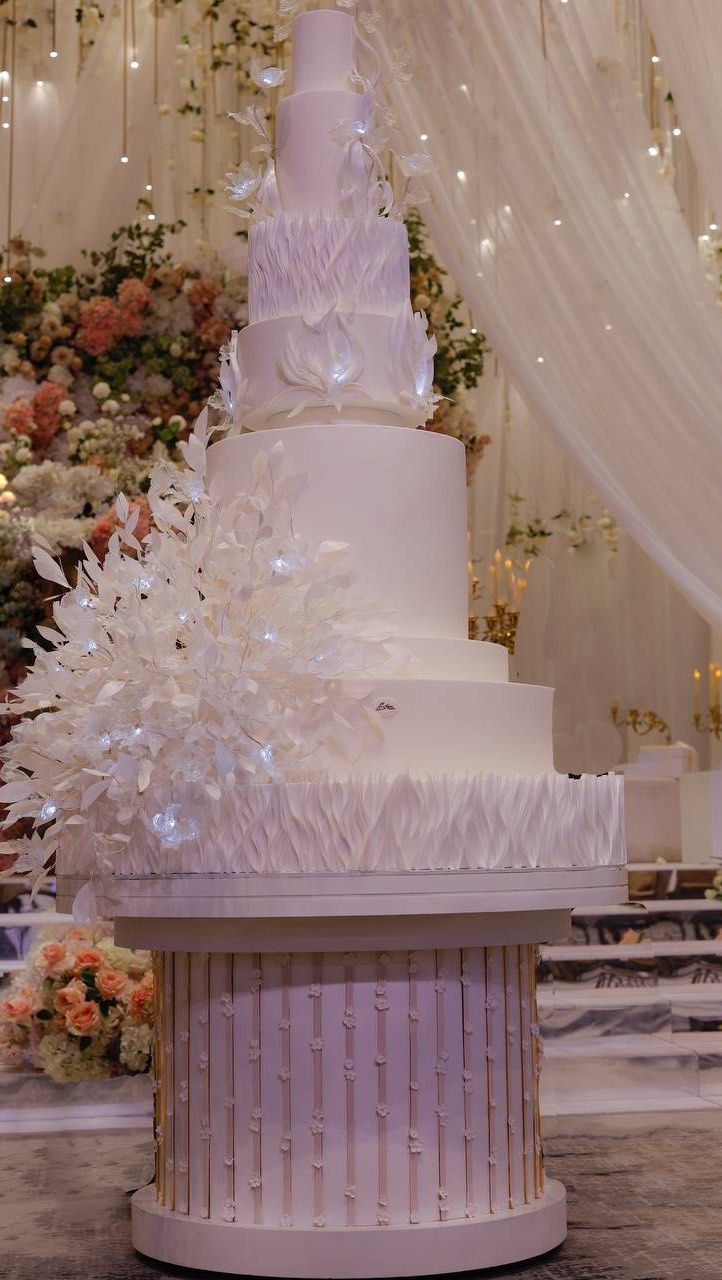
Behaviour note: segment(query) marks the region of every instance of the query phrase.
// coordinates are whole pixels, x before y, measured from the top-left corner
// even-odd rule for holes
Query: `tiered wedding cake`
[[[560,777],[552,771],[552,691],[508,682],[506,650],[467,639],[465,452],[460,442],[418,429],[432,414],[433,349],[423,316],[410,310],[407,238],[373,148],[373,86],[356,93],[354,23],[347,13],[317,10],[294,23],[294,91],[278,105],[276,147],[262,176],[241,170],[235,186],[256,199],[249,241],[249,322],[225,354],[220,402],[244,431],[210,446],[208,468],[216,518],[193,518],[157,497],[157,519],[185,540],[201,539],[232,580],[235,532],[224,513],[263,478],[265,499],[244,500],[273,556],[263,620],[265,670],[281,688],[285,662],[326,673],[371,713],[349,756],[326,748],[322,765],[287,775],[268,742],[244,729],[259,780],[210,785],[202,760],[232,778],[233,726],[219,729],[211,756],[202,756],[198,724],[172,729],[223,657],[223,617],[195,662],[191,695],[176,671],[191,652],[190,607],[168,597],[172,631],[163,689],[168,721],[154,728],[158,687],[129,684],[148,720],[97,733],[115,764],[86,769],[88,794],[108,796],[65,826],[57,857],[66,896],[92,877],[100,909],[116,916],[119,940],[156,948],[159,991],[156,1184],[133,1199],[134,1243],[166,1261],[236,1273],[283,1276],[413,1275],[497,1265],[549,1249],[565,1235],[564,1189],[543,1179],[538,1110],[538,1034],[534,1005],[534,944],[564,931],[570,906],[624,897],[622,779]],[[385,605],[396,645],[406,656],[394,674],[380,658],[349,673],[319,648],[299,659],[275,604],[299,547],[346,543],[354,599]],[[78,683],[112,640],[117,594],[101,586],[69,604]],[[276,443],[283,442],[283,473],[306,473],[306,487],[293,486],[290,552],[274,542],[266,514],[274,502]],[[118,561],[117,581],[136,574],[128,608],[140,627],[149,593],[172,591],[174,569],[162,553],[154,561],[155,582],[132,561]],[[184,756],[165,792],[154,779],[184,732],[199,745],[197,777]],[[278,705],[240,664],[228,686],[230,699],[242,677],[258,723]],[[71,782],[58,766],[41,811],[43,822],[68,809]],[[127,694],[116,671],[90,687],[100,709]],[[295,627],[329,583],[322,572],[295,601]],[[21,747],[11,798],[30,807],[21,774],[40,758]],[[196,632],[219,575],[198,591]],[[146,625],[136,644],[154,647],[153,627]],[[426,159],[410,155],[401,167],[419,171]],[[110,621],[94,632],[104,599]],[[291,744],[299,723],[287,707]],[[62,654],[55,679],[66,688]]]

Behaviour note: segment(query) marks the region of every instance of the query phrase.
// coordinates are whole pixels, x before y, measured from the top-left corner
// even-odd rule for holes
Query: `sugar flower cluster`
[[[152,526],[141,544],[136,535],[140,512],[121,495],[115,506],[117,520],[103,564],[87,543],[73,587],[46,548],[36,545],[33,558],[40,574],[64,590],[52,609],[54,625],[38,628],[44,645],[27,642],[35,653],[34,666],[12,696],[12,710],[21,718],[4,753],[0,802],[7,806],[5,828],[21,822],[27,834],[9,843],[20,855],[16,868],[41,874],[66,841],[91,820],[99,868],[111,868],[114,855],[137,835],[155,840],[167,850],[202,840],[210,806],[242,783],[299,779],[325,769],[338,754],[351,753],[372,724],[361,679],[395,664],[398,655],[384,637],[389,625],[352,593],[343,544],[306,545],[295,534],[291,509],[306,480],[284,472],[282,443],[256,455],[251,491],[221,502],[217,484],[207,476],[208,414],[205,410],[182,451],[187,464],[183,471],[159,462],[152,475],[149,497]]]

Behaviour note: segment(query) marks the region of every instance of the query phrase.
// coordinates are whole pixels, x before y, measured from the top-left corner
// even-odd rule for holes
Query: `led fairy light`
[[[128,146],[128,86],[127,82],[128,62],[128,10],[129,0],[123,0],[122,13],[121,67],[121,151],[120,162],[124,164],[129,163]]]
[[[137,52],[136,9],[135,8],[135,0],[129,0],[130,10],[130,48],[131,56],[129,64],[131,70],[135,70],[139,69],[140,65]]]
[[[9,90],[8,119],[3,121],[3,130],[9,132],[7,172],[6,240],[7,262],[6,266],[5,283],[11,283],[13,202],[14,172],[14,131],[16,67],[17,0],[12,0],[9,39],[6,20],[4,35],[3,63],[6,67],[9,61]],[[9,57],[6,63],[6,56],[9,52]]]
[[[49,57],[54,60],[58,58],[59,54],[57,32],[57,0],[53,0],[51,8],[51,48],[49,52]]]

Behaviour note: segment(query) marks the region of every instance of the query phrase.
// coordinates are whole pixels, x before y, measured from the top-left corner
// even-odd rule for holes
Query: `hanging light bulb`
[[[8,284],[12,282],[12,276],[8,274],[6,274],[3,278],[5,283]]]
[[[462,184],[466,182],[467,178],[466,172],[462,169],[459,169],[456,174],[457,178]]]
[[[120,158],[120,163],[124,164],[128,164],[129,162],[129,156],[127,155],[122,155]]]
[[[135,70],[139,69],[140,63],[135,55],[131,60],[129,65],[131,69]]]
[[[57,59],[59,56],[59,52],[56,50],[51,50],[48,56],[52,59]]]
[[[153,190],[153,184],[149,182],[150,183],[146,183],[145,187],[146,191],[150,192],[151,191]]]
[[[421,133],[419,136],[420,140],[423,142],[427,141],[429,136],[427,133]]]
[[[40,79],[36,81],[36,87],[41,88],[44,86],[44,80]]]

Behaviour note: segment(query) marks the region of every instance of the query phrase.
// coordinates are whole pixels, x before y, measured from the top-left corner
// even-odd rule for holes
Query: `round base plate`
[[[547,1180],[543,1196],[530,1206],[480,1218],[428,1224],[337,1229],[290,1229],[209,1222],[179,1215],[157,1206],[152,1185],[135,1193],[132,1203],[132,1238],[135,1249],[150,1258],[180,1266],[235,1275],[275,1277],[287,1280],[320,1280],[325,1277],[346,1280],[381,1277],[427,1276],[497,1267],[542,1255],[561,1243],[566,1235],[566,1194],[561,1183]]]

